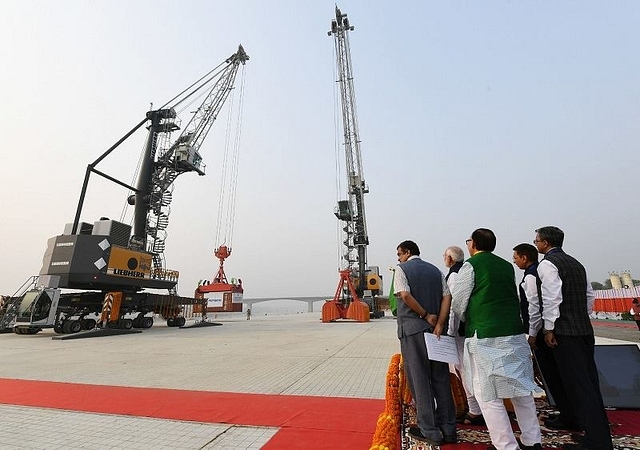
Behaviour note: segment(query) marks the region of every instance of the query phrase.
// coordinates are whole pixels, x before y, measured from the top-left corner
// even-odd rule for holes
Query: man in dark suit
[[[513,260],[516,265],[525,272],[519,288],[521,307],[521,315],[525,326],[525,330],[528,334],[528,341],[537,362],[546,387],[554,401],[559,414],[551,416],[544,421],[544,425],[548,428],[556,430],[560,429],[579,430],[577,415],[574,405],[567,398],[561,378],[550,347],[546,346],[542,326],[542,304],[541,281],[538,274],[538,249],[530,243],[522,243],[514,247]]]
[[[599,386],[599,380],[594,357],[595,338],[589,315],[592,309],[595,295],[587,277],[586,270],[580,262],[563,251],[564,232],[556,226],[546,226],[536,230],[535,244],[539,253],[544,254],[544,258],[538,265],[538,273],[541,283],[543,331],[546,345],[550,347],[569,402],[573,404],[578,415],[578,426],[586,431],[579,443],[566,445],[565,450],[613,450],[609,424]]]

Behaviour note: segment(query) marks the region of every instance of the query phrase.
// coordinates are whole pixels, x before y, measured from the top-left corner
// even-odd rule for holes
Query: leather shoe
[[[457,419],[456,422],[466,425],[472,425],[485,426],[486,424],[484,418],[482,414],[478,415],[473,415],[469,413],[466,413],[465,415]]]
[[[420,427],[410,427],[408,434],[413,438],[417,440],[433,446],[438,446],[442,444],[443,440],[442,438],[438,439],[432,439],[423,435],[419,428]]]
[[[573,442],[577,443],[581,443],[584,437],[584,435],[580,433],[571,433],[570,436]]]
[[[585,447],[580,443],[577,443],[573,444],[566,444],[563,448],[563,450],[589,450],[589,449]]]
[[[458,442],[457,436],[456,434],[452,434],[450,435],[444,434],[443,439],[443,443],[446,444],[454,444]]]
[[[520,450],[542,450],[542,448],[541,443],[537,443],[530,446],[525,445],[518,439],[516,439]]]
[[[579,427],[572,423],[565,421],[560,415],[556,415],[558,416],[548,418],[544,420],[544,427],[554,430],[571,430],[580,431]]]

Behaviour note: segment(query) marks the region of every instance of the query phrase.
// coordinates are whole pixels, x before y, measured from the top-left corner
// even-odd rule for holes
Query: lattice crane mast
[[[342,14],[340,10],[336,5],[336,18],[332,21],[330,35],[334,36],[335,47],[337,60],[337,71],[340,93],[345,156],[348,193],[348,200],[339,201],[335,214],[338,219],[344,222],[345,251],[342,258],[345,263],[345,267],[359,280],[355,290],[361,296],[366,286],[365,274],[367,266],[367,248],[369,241],[367,233],[364,198],[364,194],[369,192],[363,176],[362,161],[356,109],[350,49],[348,32],[355,29],[350,24],[346,14]]]
[[[331,22],[331,29],[327,34],[334,37],[335,50],[337,65],[337,82],[339,83],[345,158],[345,166],[347,178],[348,200],[339,200],[335,212],[336,217],[343,222],[342,233],[344,251],[341,257],[343,265],[340,271],[340,280],[333,303],[324,309],[333,311],[328,313],[326,318],[323,310],[323,319],[333,320],[340,310],[341,317],[345,317],[345,313],[339,304],[339,296],[346,296],[349,304],[349,309],[353,311],[352,305],[355,301],[357,307],[362,307],[360,300],[367,288],[367,247],[369,243],[366,221],[364,195],[370,191],[364,180],[356,107],[349,39],[349,32],[354,30],[347,16],[336,6],[335,17]],[[358,316],[366,314],[368,321],[369,311],[361,312]]]

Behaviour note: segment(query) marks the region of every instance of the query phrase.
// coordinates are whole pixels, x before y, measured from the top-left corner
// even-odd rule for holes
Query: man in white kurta
[[[449,317],[448,329],[447,334],[455,339],[460,364],[452,365],[451,373],[459,373],[465,393],[468,408],[463,417],[458,418],[458,422],[471,425],[483,425],[485,424],[481,409],[473,394],[470,381],[466,379],[462,365],[463,361],[465,336],[462,322],[462,329],[461,322],[451,310]],[[460,247],[454,246],[450,246],[445,251],[443,255],[445,265],[449,270],[445,278],[450,291],[453,292],[457,275],[464,262],[464,252]]]
[[[467,243],[471,257],[463,265],[459,271],[454,288],[452,306],[454,313],[465,322],[466,335],[463,364],[467,378],[472,380],[473,392],[483,413],[493,444],[497,450],[541,449],[541,434],[536,412],[533,394],[543,392],[534,382],[531,354],[520,316],[520,309],[513,268],[510,263],[492,253],[495,247],[496,239],[492,231],[487,229],[476,229]],[[520,444],[515,438],[503,400],[509,398],[513,404],[522,434]]]

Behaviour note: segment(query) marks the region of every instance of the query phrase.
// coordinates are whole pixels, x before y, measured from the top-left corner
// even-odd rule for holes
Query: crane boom
[[[201,146],[218,114],[234,86],[237,73],[240,64],[245,64],[249,57],[245,52],[242,46],[240,45],[237,52],[232,55],[225,61],[226,65],[217,77],[217,81],[210,89],[201,106],[197,109],[189,122],[175,143],[167,153],[162,157],[165,158],[171,155],[178,148],[190,147],[192,151],[197,152]],[[215,74],[209,79],[204,81],[200,86],[203,87],[217,76]]]
[[[359,137],[349,40],[349,32],[354,30],[346,14],[341,13],[340,9],[336,6],[335,11],[335,19],[332,19],[329,36],[333,35],[334,39],[337,62],[337,81],[340,86],[341,107],[348,190],[348,200],[339,201],[335,214],[338,219],[345,222],[343,233],[345,249],[342,259],[345,263],[344,270],[349,270],[358,281],[356,291],[361,297],[366,287],[367,255],[367,247],[369,243],[366,224],[364,194],[369,192],[363,176],[362,160],[360,146],[361,142]]]
[[[97,174],[132,191],[127,200],[129,204],[134,206],[132,235],[129,226],[121,223],[118,245],[134,252],[144,268],[144,272],[138,272],[133,269],[117,269],[144,275],[145,283],[138,281],[129,283],[135,290],[145,287],[162,288],[166,287],[174,288],[177,282],[177,272],[165,270],[164,252],[174,180],[180,175],[189,172],[196,172],[200,175],[205,175],[205,169],[199,150],[212,125],[234,86],[237,72],[240,66],[245,64],[249,57],[240,44],[237,51],[208,73],[172,99],[159,109],[148,111],[144,119],[87,167],[74,221],[71,230],[71,235],[86,235],[79,223],[91,173]],[[145,124],[148,131],[135,188],[96,169],[99,163]],[[96,277],[85,277],[96,268],[87,269],[83,263],[83,276],[79,278],[73,271],[65,272],[61,287],[83,288],[87,285],[97,285]],[[178,138],[171,142],[172,133],[180,129],[177,107],[188,105],[200,97],[204,99]],[[107,270],[100,260],[95,267],[100,271]],[[42,274],[48,274],[51,269],[44,266]],[[82,243],[88,239],[81,236]],[[103,285],[107,286],[110,282],[104,281]]]
[[[199,150],[218,114],[234,86],[236,76],[239,66],[246,63],[249,58],[240,44],[236,53],[227,58],[221,70],[203,81],[190,92],[180,96],[179,100],[172,106],[147,113],[147,118],[151,121],[146,147],[135,196],[130,203],[135,204],[134,221],[134,236],[140,243],[141,248],[153,254],[153,266],[156,273],[164,270],[164,249],[172,196],[171,189],[176,178],[181,174],[194,171],[201,175],[205,174]],[[178,125],[173,121],[176,117],[175,108],[181,103],[204,89],[209,89],[204,99],[178,138],[171,145],[169,139],[170,133],[178,129]]]

